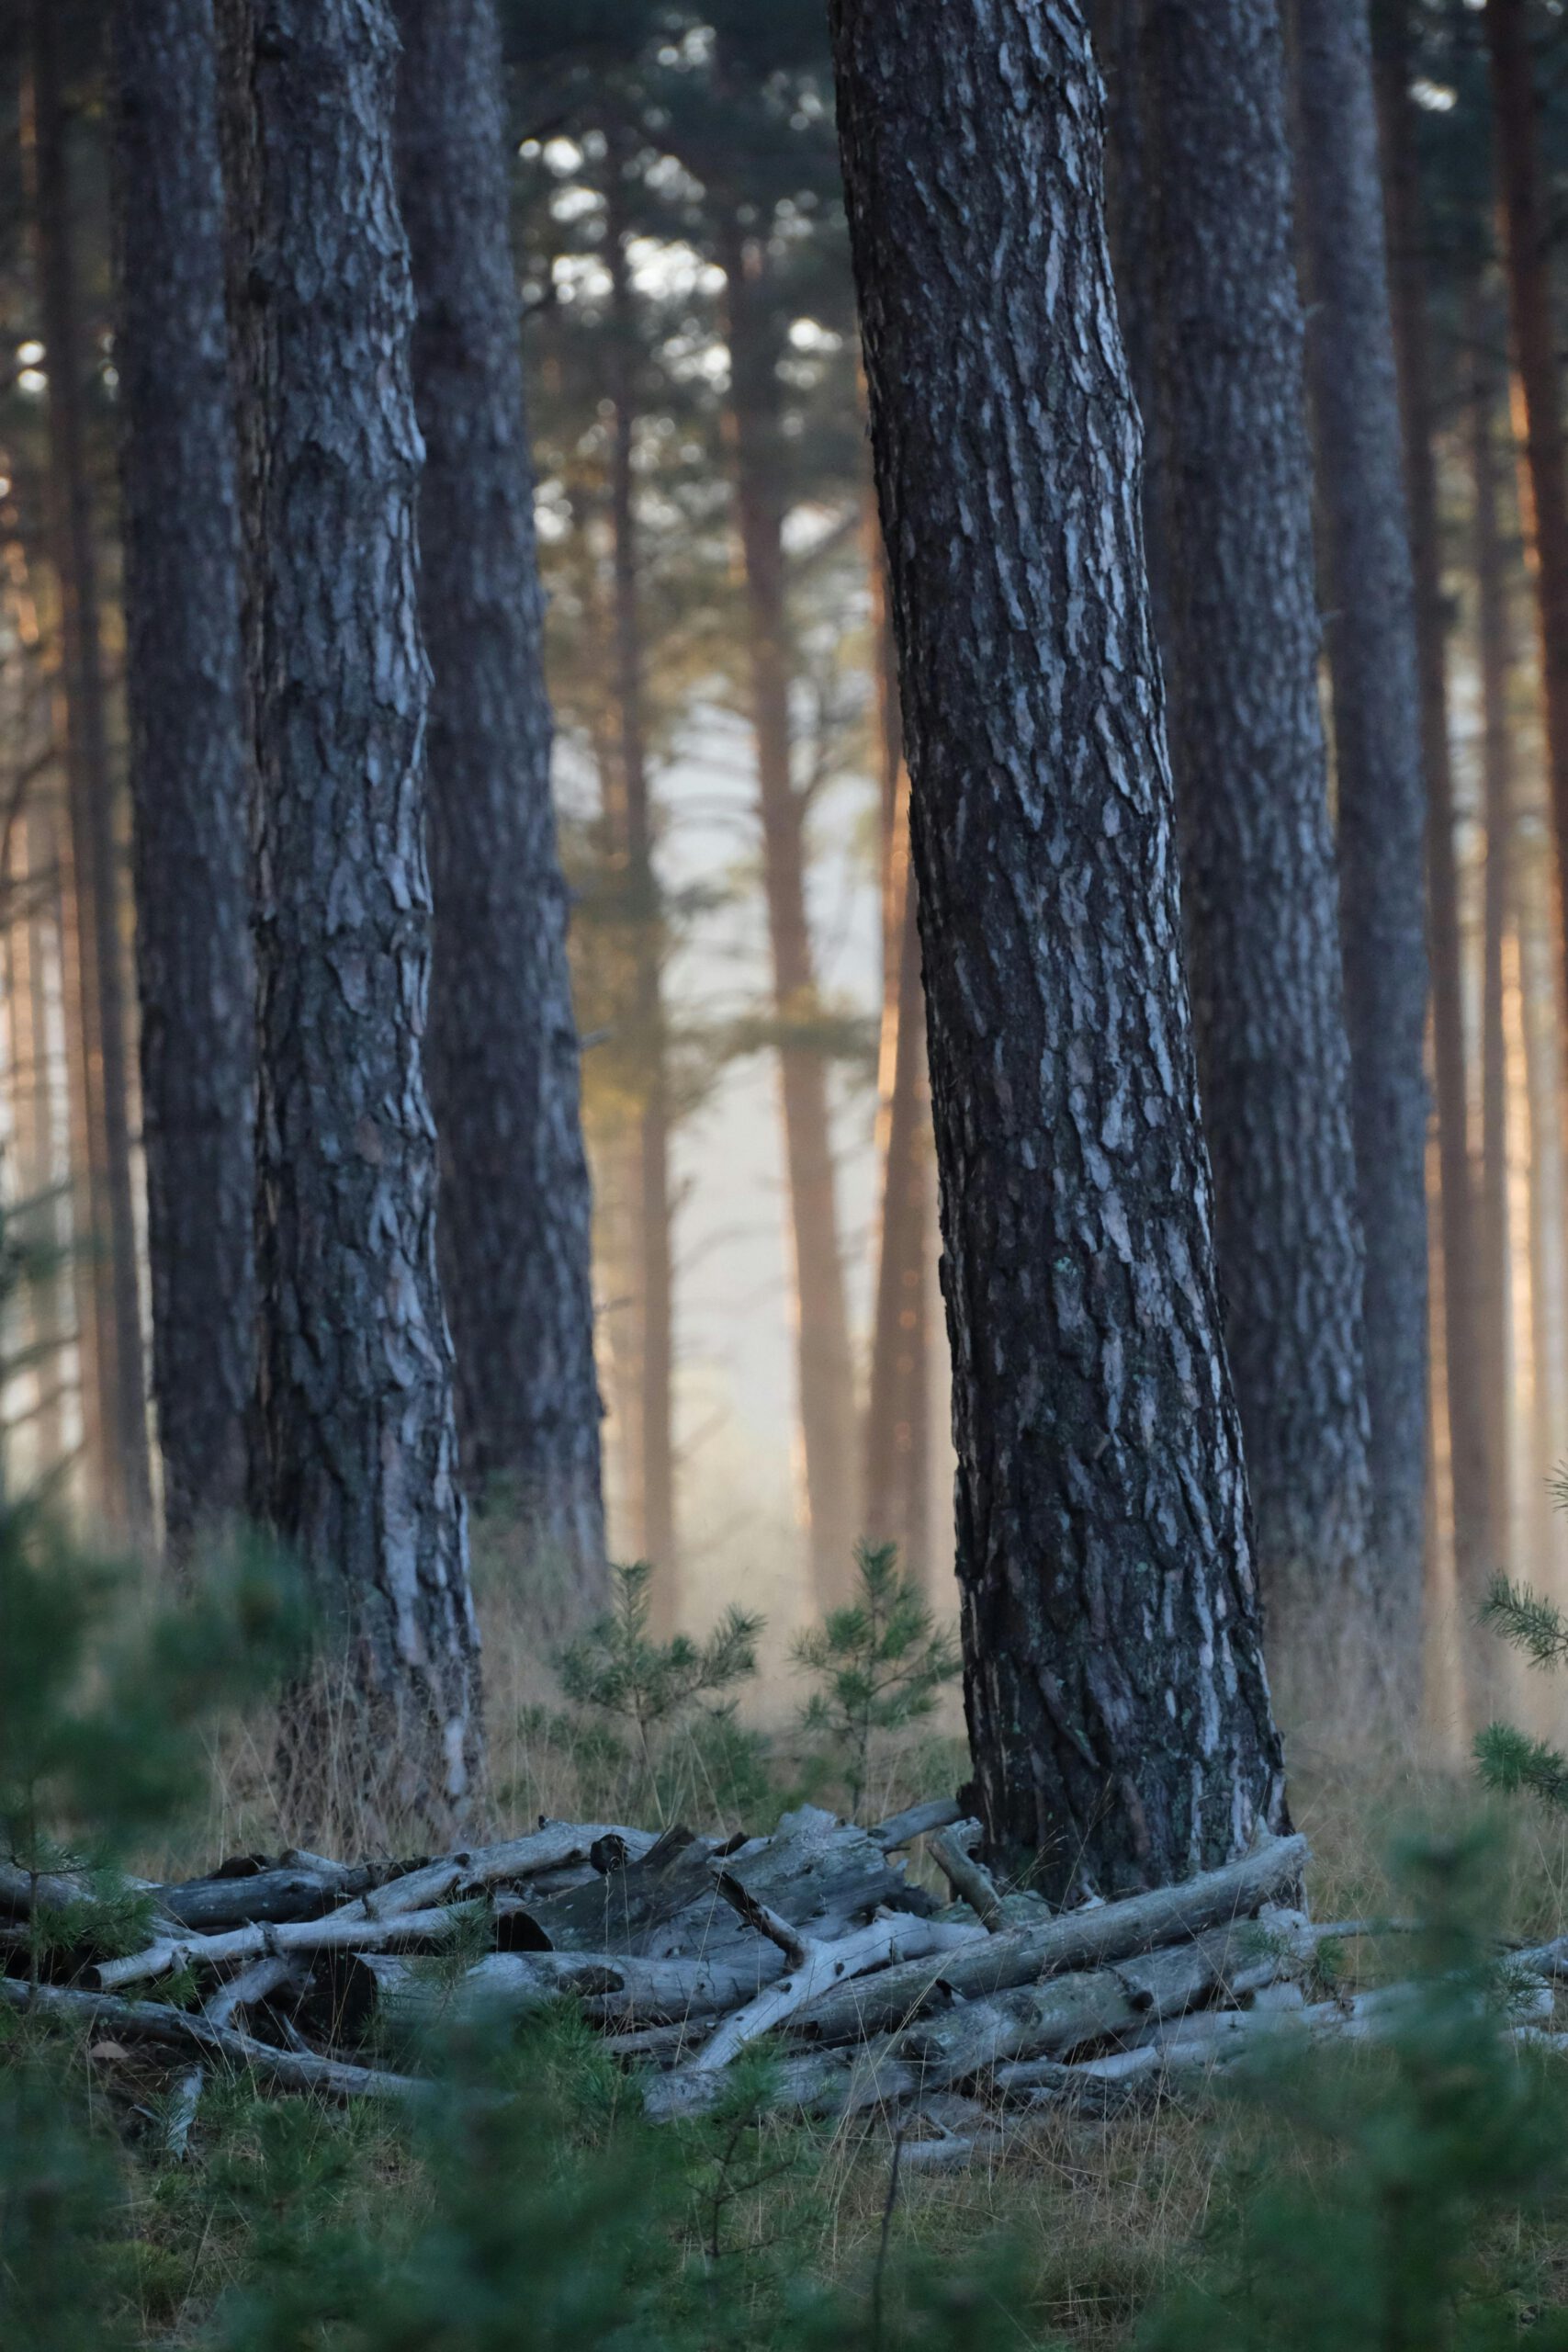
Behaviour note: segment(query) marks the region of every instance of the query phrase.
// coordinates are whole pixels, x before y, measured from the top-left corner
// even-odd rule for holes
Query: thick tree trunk
[[[1511,915],[1511,870],[1515,856],[1509,687],[1512,658],[1507,579],[1500,517],[1501,472],[1495,438],[1499,387],[1485,356],[1487,313],[1479,300],[1471,306],[1470,327],[1474,357],[1468,419],[1473,505],[1477,654],[1482,695],[1482,754],[1485,843],[1482,1001],[1481,1376],[1487,1406],[1493,1519],[1491,1558],[1495,1568],[1509,1567],[1511,1300],[1512,1274],[1508,1204],[1507,1080],[1504,1001],[1504,949]]]
[[[1081,13],[1023,0],[837,0],[832,12],[843,158],[903,686],[953,1349],[966,1708],[987,1839],[1002,1854],[1032,1849],[1047,1893],[1158,1884],[1233,1856],[1283,1813],[1280,1754],[1264,1672],[1240,1434],[1221,1336],[1174,859],[1172,799],[1139,525],[1140,435],[1118,333],[1100,200],[1102,99]]]
[[[297,1551],[315,1581],[345,1651],[344,1689],[329,1693],[333,1733],[347,1738],[372,1815],[403,1809],[442,1825],[468,1810],[481,1762],[478,1646],[457,1463],[452,1356],[435,1271],[436,1144],[421,1067],[432,917],[424,842],[422,755],[428,675],[418,625],[415,513],[420,452],[408,357],[414,303],[393,177],[392,121],[397,41],[388,0],[271,0],[249,49],[254,205],[248,277],[263,437],[258,518],[259,729],[260,1297],[258,1513]],[[294,1729],[305,1765],[330,1726],[306,1704]]]
[[[761,309],[762,259],[737,220],[724,224],[719,255],[727,278],[731,368],[730,406],[739,529],[742,550],[764,872],[776,1017],[784,1027],[808,1023],[816,1008],[816,978],[807,906],[804,807],[791,773],[790,670],[774,356]],[[826,1060],[809,1041],[793,1042],[785,1035],[778,1053],[795,1295],[797,1378],[814,1586],[819,1606],[836,1605],[849,1594],[856,1524],[854,1384],[838,1223]]]
[[[1301,250],[1308,300],[1308,379],[1316,447],[1323,584],[1333,697],[1341,941],[1351,1069],[1351,1114],[1364,1257],[1364,1351],[1371,1435],[1375,1569],[1389,1679],[1408,1721],[1420,1703],[1427,1444],[1427,1261],[1425,1161],[1428,1106],[1423,1052],[1428,989],[1423,867],[1425,818],[1415,615],[1372,62],[1365,0],[1293,0]]]
[[[634,480],[637,322],[626,247],[627,234],[616,157],[605,253],[612,288],[611,398],[614,405],[611,475],[615,624],[615,686],[621,765],[625,910],[630,939],[631,1020],[643,1092],[636,1132],[635,1257],[641,1382],[635,1406],[638,1419],[638,1554],[660,1570],[667,1597],[676,1573],[672,1210],[668,1049],[662,990],[663,924],[656,868],[644,708],[638,541]]]
[[[1447,1405],[1451,1464],[1456,1579],[1462,1610],[1479,1604],[1491,1572],[1492,1489],[1487,1443],[1487,1406],[1482,1384],[1481,1261],[1477,1248],[1473,1172],[1470,1155],[1453,793],[1447,691],[1447,630],[1430,403],[1433,380],[1422,254],[1419,187],[1413,143],[1407,39],[1402,20],[1390,18],[1378,55],[1378,92],[1386,173],[1393,309],[1404,441],[1407,499],[1416,595],[1421,745],[1427,793],[1427,867],[1436,1090],[1439,1148]]]
[[[549,780],[550,722],[543,675],[531,468],[525,434],[518,309],[508,233],[508,185],[499,41],[491,0],[399,0],[404,44],[399,102],[400,175],[419,312],[413,345],[414,392],[427,454],[420,498],[421,619],[434,671],[429,737],[430,846],[435,919],[428,1064],[443,1165],[442,1270],[457,1348],[459,1416],[468,1475],[477,1494],[507,1498],[530,1525],[541,1597],[558,1587],[553,1614],[579,1615],[605,1598],[599,1397],[593,1359],[589,1183],[580,1125],[579,1050],[566,957],[566,894],[558,859]]]
[[[224,224],[211,0],[141,0],[117,13],[121,315],[118,341],[126,568],[127,659],[155,1400],[164,1467],[165,1537],[178,1557],[200,1527],[233,1517],[244,1501],[246,1413],[254,1376],[254,987],[247,844],[250,769],[243,683],[239,526],[224,286]]]
[[[1156,126],[1157,497],[1169,569],[1162,627],[1204,1126],[1214,1172],[1216,1248],[1255,1516],[1271,1670],[1292,1717],[1304,1725],[1367,1728],[1359,1706],[1380,1648],[1362,1341],[1362,1269],[1326,760],[1317,694],[1318,634],[1301,311],[1295,285],[1283,46],[1273,0],[1152,0],[1145,46],[1148,120]]]
[[[41,317],[49,367],[50,532],[60,590],[70,860],[76,916],[74,944],[79,1020],[74,1034],[86,1161],[77,1170],[78,1238],[91,1271],[81,1280],[85,1416],[89,1443],[97,1454],[96,1501],[112,1525],[133,1532],[146,1529],[151,1509],[128,1090],[130,1080],[113,785],[107,744],[94,522],[85,435],[83,347],[57,8],[48,0],[29,0],[28,52],[32,103],[30,153]]]
[[[1568,460],[1565,457],[1563,388],[1556,339],[1551,285],[1552,229],[1542,163],[1538,97],[1533,81],[1527,0],[1486,0],[1485,15],[1492,69],[1494,141],[1513,338],[1524,413],[1524,478],[1528,484],[1527,536],[1532,553],[1540,654],[1551,813],[1556,843],[1560,895],[1568,898]]]
[[[910,853],[908,785],[897,698],[897,648],[886,606],[885,560],[874,513],[870,557],[882,778],[883,1000],[879,1046],[877,1142],[881,1173],[881,1198],[867,1416],[865,1534],[873,1543],[895,1542],[906,1573],[923,1584],[930,1577],[930,1339],[927,1312],[932,1216],[930,1093],[925,1063],[924,1009],[917,903]]]

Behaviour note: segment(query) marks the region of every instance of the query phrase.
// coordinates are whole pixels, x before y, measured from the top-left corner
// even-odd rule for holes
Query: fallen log
[[[1252,1917],[1268,1900],[1298,1884],[1306,1861],[1306,1840],[1296,1836],[1270,1840],[1235,1864],[1144,1895],[1060,1915],[1042,1923],[1000,1932],[944,1960],[941,1968],[915,1962],[821,1996],[793,2018],[788,2030],[795,2038],[833,2043],[897,2028],[951,1998],[977,1999],[1053,1974],[1126,1956]]]
[[[1146,2025],[1188,2007],[1223,1986],[1246,1930],[1232,1927],[1112,1968],[1061,1974],[1033,1985],[1014,1987],[985,2002],[958,2003],[943,2017],[904,2030],[785,2058],[776,2079],[773,2105],[818,2115],[841,2115],[908,2098],[987,2075],[1009,2058],[1056,2053],[1140,2034]],[[714,2073],[684,2066],[673,2074],[652,2077],[645,2086],[646,2109],[657,2119],[702,2113],[717,2094]]]
[[[985,1930],[957,1923],[939,1923],[903,1914],[885,1915],[831,1943],[813,1940],[754,1902],[735,1882],[721,1876],[720,1884],[747,1920],[784,1953],[790,1972],[738,2013],[727,2018],[689,2064],[692,2071],[709,2074],[724,2066],[741,2048],[761,2037],[829,1986],[899,1960],[920,1957],[933,1951],[953,1950],[983,1934]]]
[[[891,1851],[909,1844],[920,1837],[957,1823],[963,1818],[962,1809],[955,1799],[938,1798],[908,1808],[874,1826],[868,1835],[885,1851]]]
[[[209,1937],[171,1935],[137,1953],[98,1963],[93,1973],[106,1992],[167,1974],[182,1967],[206,1970],[274,1955],[307,1954],[333,1951],[379,1951],[434,1948],[452,1939],[464,1927],[464,1907],[455,1904],[368,1920],[334,1911],[318,1918],[260,1924]]]
[[[997,1932],[1003,1925],[1002,1900],[989,1873],[967,1852],[964,1831],[967,1827],[977,1836],[980,1826],[977,1822],[932,1834],[928,1839],[927,1849],[947,1880],[955,1896],[967,1903],[987,1932]]]
[[[0,1998],[19,2012],[58,2028],[111,2028],[118,2036],[182,2052],[196,2050],[247,2069],[281,2088],[320,2092],[333,2098],[384,2097],[403,2098],[427,2094],[430,2086],[417,2078],[356,2065],[310,2053],[282,2050],[173,2007],[0,1977]]]
[[[208,1877],[161,1885],[154,1891],[161,1910],[187,1928],[205,1934],[255,1923],[299,1919],[321,1915],[346,1899],[361,1895],[390,1874],[387,1865],[347,1866],[295,1852],[285,1854],[276,1865],[251,1860],[229,1864]]]

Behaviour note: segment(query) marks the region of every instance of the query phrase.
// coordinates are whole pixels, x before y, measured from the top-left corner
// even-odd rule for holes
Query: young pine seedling
[[[875,1737],[904,1728],[933,1713],[940,1691],[958,1676],[961,1662],[955,1636],[939,1625],[916,1586],[898,1570],[896,1545],[862,1543],[856,1546],[857,1599],[829,1613],[823,1624],[799,1636],[791,1654],[796,1668],[818,1678],[819,1686],[802,1711],[803,1728],[824,1738],[841,1760],[853,1818],[859,1819],[868,1783]]]
[[[710,1713],[723,1711],[713,1705],[756,1672],[756,1645],[765,1621],[731,1607],[707,1639],[699,1643],[682,1634],[664,1644],[652,1638],[649,1592],[653,1570],[644,1562],[615,1568],[612,1609],[563,1650],[557,1664],[562,1689],[569,1702],[597,1715],[623,1722],[629,1727],[648,1790],[657,1792],[656,1747],[660,1735],[684,1723],[707,1702]]]

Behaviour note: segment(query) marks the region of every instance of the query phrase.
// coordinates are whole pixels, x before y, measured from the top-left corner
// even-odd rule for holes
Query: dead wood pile
[[[1001,2146],[1018,2112],[1066,2107],[1102,2113],[1220,2065],[1289,2019],[1309,2032],[1371,2032],[1397,2010],[1402,1988],[1312,2003],[1301,1987],[1320,1939],[1299,1906],[1305,1840],[1272,1838],[1230,1866],[1155,1892],[1053,1914],[1037,1895],[1000,1891],[972,1852],[977,1828],[940,1800],[865,1829],[808,1806],[785,1816],[773,1836],[741,1840],[549,1821],[516,1840],[411,1864],[343,1864],[304,1852],[236,1860],[205,1879],[143,1889],[152,1929],[142,1949],[110,1958],[94,1942],[94,1892],[81,1880],[0,1867],[0,2000],[47,2023],[154,2045],[180,2060],[240,2065],[278,2086],[341,2097],[418,2095],[429,2076],[380,2064],[380,2053],[427,2050],[445,2023],[512,2020],[570,1997],[638,2082],[652,2116],[701,2113],[736,2055],[766,2039],[774,2058],[772,2098],[780,2109],[829,2118],[875,2110],[908,2134],[905,2162],[942,2165]],[[902,1856],[919,1839],[949,1885],[946,1904],[908,1877]],[[28,1930],[52,1914],[73,1921],[73,1949]],[[1568,1963],[1555,1947],[1526,1957],[1546,1977]]]

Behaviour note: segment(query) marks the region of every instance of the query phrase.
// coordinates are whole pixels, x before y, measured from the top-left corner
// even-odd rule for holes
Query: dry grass
[[[1256,2144],[1260,2120],[1244,2100],[1130,2114],[1102,2122],[1059,2119],[1045,2122],[1005,2159],[957,2173],[905,2175],[892,2221],[892,2248],[968,2263],[981,2240],[1005,2235],[1019,2247],[1031,2294],[1020,2342],[1057,2342],[1095,2352],[1127,2345],[1149,2302],[1193,2268],[1228,2176]],[[1303,1746],[1292,1781],[1292,1811],[1312,1847],[1310,1905],[1316,1917],[1380,1917],[1404,1907],[1393,1860],[1409,1834],[1480,1829],[1495,1859],[1487,1925],[1527,1940],[1560,1930],[1568,1913],[1568,1823],[1528,1805],[1488,1815],[1467,1770],[1440,1755],[1416,1751],[1334,1761]],[[578,1818],[600,1813],[604,1787],[592,1751],[570,1732],[557,1708],[538,1631],[513,1604],[514,1581],[491,1577],[483,1589],[491,1769],[491,1815],[474,1832],[508,1831],[540,1814]],[[835,2277],[864,2274],[884,2227],[892,2154],[886,2130],[859,2121],[834,2126],[775,2125],[781,2156],[807,2149],[810,2162],[736,2205],[726,2224],[738,2245],[798,2241],[802,2268]],[[263,1712],[227,1733],[213,1753],[211,1789],[165,1868],[207,1867],[225,1853],[276,1848],[298,1830],[284,1813],[273,1770],[274,1724]],[[889,1744],[879,1758],[868,1810],[888,1811],[959,1777],[962,1751],[947,1726],[940,1736]],[[728,1792],[715,1784],[699,1742],[675,1735],[666,1779],[647,1801],[699,1826],[728,1826]],[[801,1749],[791,1727],[799,1692],[775,1679],[760,1690],[754,1716],[766,1734],[778,1793],[800,1793]],[[315,1835],[344,1854],[376,1850],[345,1770],[320,1792],[313,1807]],[[1403,1962],[1397,1943],[1352,1947],[1351,1965],[1373,1975]],[[395,2159],[374,2154],[375,2123],[320,2118],[320,2131],[364,2133],[372,2176]],[[152,2301],[179,2303],[178,2280],[158,2282]],[[225,2261],[221,2238],[201,2258],[203,2271]],[[423,1847],[420,1824],[408,1823],[405,1851]]]

